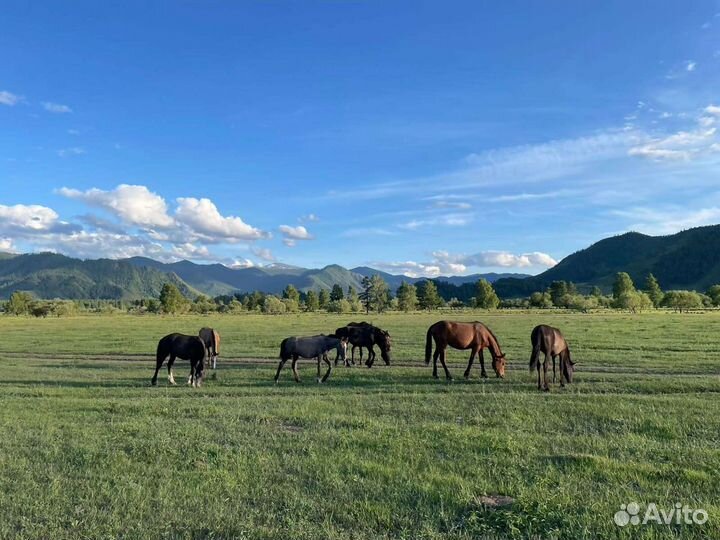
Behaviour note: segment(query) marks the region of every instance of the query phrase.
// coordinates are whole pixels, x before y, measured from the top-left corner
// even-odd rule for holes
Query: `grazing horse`
[[[188,383],[195,387],[199,387],[202,379],[205,361],[207,357],[207,350],[204,342],[197,336],[190,336],[177,333],[173,333],[162,338],[158,343],[156,357],[156,367],[154,375],[151,381],[152,386],[157,384],[158,373],[165,359],[169,357],[167,366],[168,372],[168,382],[173,385],[176,384],[173,375],[172,368],[176,358],[190,360],[191,368]]]
[[[347,338],[352,347],[351,361],[354,366],[354,352],[356,347],[360,347],[360,359],[362,362],[362,351],[363,347],[367,348],[369,352],[368,359],[365,366],[371,367],[374,363],[376,356],[374,349],[374,345],[378,345],[380,349],[382,357],[386,365],[390,365],[391,339],[389,333],[366,322],[361,323],[349,323],[346,327],[338,328],[335,333],[336,335]],[[335,363],[336,366],[339,359],[337,357]],[[348,363],[346,358],[345,364],[347,367]]]
[[[544,325],[538,325],[533,330],[531,334],[532,351],[529,364],[529,369],[531,373],[535,368],[537,371],[538,389],[541,390],[549,391],[547,380],[548,361],[552,358],[553,372],[553,383],[555,383],[555,375],[556,371],[555,360],[558,356],[560,360],[560,386],[565,387],[563,379],[570,383],[572,382],[575,362],[571,360],[570,350],[566,341],[559,329]],[[541,386],[540,363],[539,358],[541,353],[545,353],[545,358],[543,364],[543,383]]]
[[[300,382],[299,376],[297,370],[297,362],[300,357],[305,358],[317,358],[317,382],[321,383],[327,380],[331,372],[332,366],[327,356],[328,351],[335,349],[340,358],[345,362],[347,349],[347,339],[338,337],[334,335],[327,336],[323,335],[309,337],[289,337],[283,340],[280,347],[280,360],[275,377],[275,383],[277,384],[281,370],[288,359],[292,359],[292,369],[295,381]],[[321,358],[328,366],[327,371],[324,376],[320,379],[320,364]]]
[[[504,378],[506,361],[505,355],[501,350],[496,337],[485,325],[479,322],[455,322],[442,320],[429,327],[426,338],[425,364],[429,365],[432,349],[432,341],[435,340],[435,351],[433,355],[433,377],[438,379],[437,368],[437,361],[439,357],[448,380],[453,380],[445,363],[445,350],[448,345],[456,349],[465,350],[470,349],[471,353],[468,365],[464,375],[466,379],[470,377],[470,372],[476,354],[479,354],[479,360],[481,368],[481,377],[487,378],[484,363],[483,349],[488,348],[492,357],[492,365],[497,377]]]
[[[214,371],[216,369],[217,359],[219,355],[220,337],[219,333],[214,329],[207,327],[203,327],[199,332],[199,336],[203,341],[207,350],[207,355],[211,362],[211,366]]]

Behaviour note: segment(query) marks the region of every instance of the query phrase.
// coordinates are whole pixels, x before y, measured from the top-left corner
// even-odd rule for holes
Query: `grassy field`
[[[435,381],[422,361],[425,330],[440,314],[388,314],[371,318],[393,335],[393,367],[336,368],[325,386],[314,383],[314,365],[308,361],[299,367],[303,383],[296,386],[287,368],[276,387],[272,382],[281,337],[331,331],[353,317],[325,315],[175,317],[100,316],[63,319],[0,318],[2,371],[0,385],[0,538],[281,538],[285,539],[456,538],[720,538],[720,314],[589,314],[499,312],[449,315],[460,320],[483,320],[495,331],[511,362],[506,380],[480,380],[478,367],[469,382],[461,379],[468,353],[456,351],[449,353],[456,382]],[[213,325],[224,337],[218,371],[198,390],[185,387],[149,386],[157,338],[172,331],[195,333],[203,325]],[[574,385],[540,394],[527,370],[530,330],[541,321],[563,328],[578,363]],[[621,504],[635,501],[668,509],[677,501],[709,512],[705,525],[615,526],[613,516]],[[513,505],[492,510],[483,497],[511,496]],[[179,361],[175,374],[184,375],[188,364]]]

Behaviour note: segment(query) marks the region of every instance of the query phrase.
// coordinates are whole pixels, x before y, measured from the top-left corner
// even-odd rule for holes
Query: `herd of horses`
[[[363,349],[369,350],[365,365],[369,368],[373,366],[376,357],[375,346],[379,348],[381,357],[387,366],[391,363],[391,338],[388,332],[366,322],[352,322],[328,335],[284,338],[280,346],[280,359],[274,380],[278,382],[282,370],[287,361],[291,359],[291,367],[295,381],[300,382],[296,364],[300,358],[315,359],[317,363],[317,382],[322,383],[328,380],[333,366],[327,354],[332,351],[336,351],[335,366],[341,360],[346,367],[355,364],[355,352],[359,347],[359,357],[362,364]],[[470,357],[463,377],[469,378],[474,361],[478,357],[482,378],[487,378],[483,351],[487,348],[492,360],[492,366],[497,378],[504,378],[507,361],[496,336],[487,326],[480,322],[457,322],[442,320],[430,326],[426,333],[425,364],[429,365],[431,357],[433,361],[433,378],[438,378],[437,362],[439,358],[447,380],[453,380],[444,359],[447,346],[461,350],[470,350]],[[173,333],[162,338],[158,343],[156,357],[156,369],[150,384],[156,385],[159,371],[167,359],[168,382],[176,385],[172,370],[176,358],[190,360],[190,373],[187,384],[197,387],[201,385],[206,362],[210,362],[212,369],[216,369],[220,348],[220,335],[215,329],[205,327],[195,336]],[[529,366],[530,372],[537,370],[537,389],[548,391],[548,366],[552,362],[553,384],[556,378],[556,360],[559,361],[561,387],[572,382],[575,363],[571,358],[569,347],[560,330],[546,325],[538,325],[531,332],[532,349]],[[321,360],[328,366],[321,378]],[[350,360],[347,353],[348,345],[352,346]]]

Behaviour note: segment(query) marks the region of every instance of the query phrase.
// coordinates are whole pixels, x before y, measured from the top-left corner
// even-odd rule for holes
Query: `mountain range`
[[[0,253],[0,298],[7,298],[16,290],[27,291],[40,298],[98,299],[121,299],[126,300],[157,296],[164,282],[174,283],[187,297],[202,294],[213,296],[258,290],[278,294],[290,283],[302,291],[328,289],[338,283],[345,291],[349,285],[360,291],[363,277],[378,274],[387,282],[393,292],[403,281],[414,283],[425,279],[387,273],[368,267],[345,268],[338,265],[330,265],[320,269],[308,269],[281,264],[235,269],[219,264],[199,264],[184,260],[173,263],[164,263],[147,258],[81,260],[54,253],[22,254]],[[476,274],[464,276],[443,276],[432,279],[450,284],[442,290],[465,286],[482,278],[492,281],[499,296],[506,298],[524,296],[547,287],[555,280],[574,281],[582,292],[596,285],[609,292],[615,275],[619,271],[628,272],[637,285],[641,285],[648,274],[653,272],[664,289],[687,289],[704,290],[720,281],[720,224],[691,229],[669,236],[652,236],[631,232],[602,240],[565,258],[555,266],[536,276],[521,274]]]

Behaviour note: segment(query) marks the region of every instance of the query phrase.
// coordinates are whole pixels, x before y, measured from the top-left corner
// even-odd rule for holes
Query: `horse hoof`
[[[487,373],[483,372],[482,374],[481,372],[481,377],[485,379],[489,377],[488,376]]]

